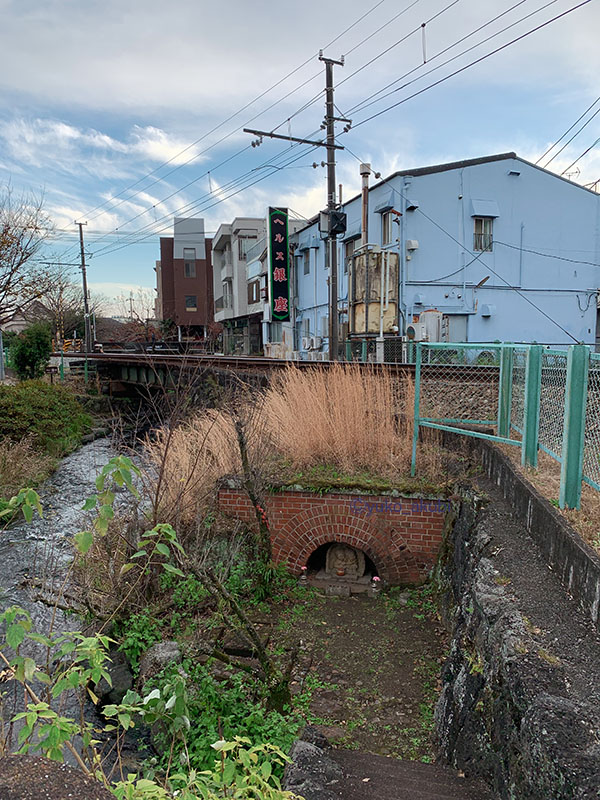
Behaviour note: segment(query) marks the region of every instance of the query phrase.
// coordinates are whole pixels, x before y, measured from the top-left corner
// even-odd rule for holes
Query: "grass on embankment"
[[[77,447],[90,424],[90,418],[70,391],[63,386],[54,386],[38,381],[27,381],[14,385],[0,385],[0,501],[8,499],[24,486],[36,485],[52,471],[57,460]]]

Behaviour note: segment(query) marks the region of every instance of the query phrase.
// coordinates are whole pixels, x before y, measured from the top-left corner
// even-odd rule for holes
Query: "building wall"
[[[373,186],[369,194],[369,243],[381,245],[382,224],[378,206],[392,207],[402,213],[399,225],[394,224],[394,240],[387,248],[401,253],[401,275],[404,268],[404,293],[400,295],[402,309],[409,322],[421,311],[433,307],[450,315],[465,315],[468,341],[516,340],[566,344],[574,341],[551,320],[555,320],[577,340],[591,344],[595,342],[597,269],[593,264],[600,263],[600,196],[518,158],[509,157],[433,172],[416,170],[413,176],[399,175]],[[323,335],[321,319],[327,316],[327,291],[324,246],[315,223],[297,233],[298,319],[310,329],[311,335]],[[493,251],[482,253],[473,249],[474,212],[479,200],[495,204],[498,216],[493,220]],[[348,302],[348,280],[343,269],[343,242],[338,242],[339,306],[342,313]],[[358,197],[345,204],[349,234],[360,230],[361,205]],[[302,263],[304,246],[310,245],[311,263],[309,275],[304,275]],[[406,241],[417,240],[418,246],[407,261]],[[418,203],[418,210],[406,210],[411,201]],[[491,311],[490,317],[482,314],[484,305]],[[534,308],[528,300],[540,307],[547,317]],[[476,285],[488,278],[479,289]]]
[[[447,501],[424,498],[360,495],[356,496],[340,493],[329,493],[323,496],[301,491],[286,490],[268,496],[266,502],[274,560],[278,563],[286,563],[292,573],[298,575],[312,553],[319,547],[330,542],[344,543],[361,550],[373,561],[381,577],[392,584],[415,584],[423,582],[434,565],[442,542],[446,513]],[[256,524],[254,509],[244,491],[224,487],[218,494],[219,508],[228,515],[252,525]]]
[[[204,237],[204,221],[200,219],[184,219],[176,218],[174,222],[174,237],[160,239],[161,254],[160,267],[157,271],[157,278],[160,282],[160,289],[158,295],[162,297],[162,309],[163,319],[171,319],[179,326],[206,326],[214,320],[214,304],[211,253],[211,240]],[[186,277],[183,257],[185,248],[194,248],[196,252],[195,267],[195,277]],[[196,297],[196,310],[192,311],[186,306],[186,297]]]

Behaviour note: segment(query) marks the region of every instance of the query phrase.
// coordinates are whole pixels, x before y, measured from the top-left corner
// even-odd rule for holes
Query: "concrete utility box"
[[[349,331],[350,335],[373,333],[392,333],[397,332],[398,318],[398,281],[399,268],[398,253],[372,250],[365,253],[360,253],[353,258],[349,274],[350,300]]]

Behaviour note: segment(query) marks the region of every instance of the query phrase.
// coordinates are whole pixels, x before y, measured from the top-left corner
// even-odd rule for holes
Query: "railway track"
[[[117,353],[91,353],[87,355],[88,362],[93,362],[100,366],[136,366],[170,368],[188,370],[207,368],[238,372],[267,372],[284,370],[290,368],[327,370],[341,363],[330,361],[295,361],[255,356],[231,356],[200,354],[150,353]],[[422,364],[422,379],[433,378],[460,381],[468,371],[469,381],[488,383],[498,383],[499,367],[491,365],[435,364]],[[375,363],[351,362],[363,370],[376,372],[383,369],[398,375],[415,375],[415,364],[391,362],[382,364]],[[69,362],[83,362],[85,356],[78,354],[68,354]]]

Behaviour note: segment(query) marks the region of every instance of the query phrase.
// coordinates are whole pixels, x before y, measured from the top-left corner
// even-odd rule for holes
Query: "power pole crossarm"
[[[343,55],[339,61],[322,56],[324,51],[319,51],[319,60],[325,63],[326,73],[326,115],[325,119],[326,137],[325,142],[283,135],[270,132],[244,128],[245,132],[258,136],[258,140],[252,141],[253,148],[260,145],[264,136],[271,138],[326,147],[327,151],[327,207],[329,220],[328,224],[327,249],[330,273],[329,284],[329,358],[336,361],[339,357],[338,348],[338,275],[337,252],[337,234],[333,229],[333,212],[337,210],[335,168],[336,170],[335,151],[345,149],[335,143],[335,121],[346,121],[348,128],[351,123],[348,119],[335,115],[333,76],[333,65],[344,66],[344,60]]]

